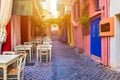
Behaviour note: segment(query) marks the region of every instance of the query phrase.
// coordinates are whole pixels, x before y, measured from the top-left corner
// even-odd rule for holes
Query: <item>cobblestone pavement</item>
[[[32,61],[36,63],[35,64],[34,66],[26,66],[25,69],[25,80],[120,80],[118,72],[116,72],[109,68],[107,68],[100,64],[95,61],[88,56],[84,54],[76,54],[74,49],[70,47],[70,46],[63,43],[62,43],[56,39],[55,41],[54,39],[52,46],[53,44],[52,51],[52,61],[50,62],[42,62],[44,63],[37,62],[34,60]]]

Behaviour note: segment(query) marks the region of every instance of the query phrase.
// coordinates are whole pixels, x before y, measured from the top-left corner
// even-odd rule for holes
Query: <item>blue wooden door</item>
[[[90,36],[91,40],[90,43],[91,41],[90,48],[91,54],[97,56],[97,57],[101,57],[101,37],[99,35],[99,25],[101,18],[100,16],[99,18],[97,18],[91,21],[91,25],[90,28],[91,26],[90,32]]]

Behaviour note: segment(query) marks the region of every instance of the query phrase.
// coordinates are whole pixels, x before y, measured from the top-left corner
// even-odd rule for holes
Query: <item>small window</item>
[[[99,0],[96,0],[96,9],[99,9]]]
[[[78,17],[80,17],[80,4],[78,4]]]

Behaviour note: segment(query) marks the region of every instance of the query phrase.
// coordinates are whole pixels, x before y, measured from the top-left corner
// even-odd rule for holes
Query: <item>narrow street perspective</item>
[[[25,80],[120,80],[120,74],[117,72],[97,62],[91,58],[87,55],[83,53],[79,54],[75,53],[75,52],[74,48],[70,47],[70,46],[59,41],[60,40],[56,38],[58,37],[53,37],[53,41],[52,46],[53,44],[52,53],[52,62],[47,63],[45,62],[41,63],[36,61],[34,65],[26,66],[25,67]],[[35,61],[31,62],[34,63],[34,62]]]
[[[0,80],[120,80],[120,0],[0,0]]]

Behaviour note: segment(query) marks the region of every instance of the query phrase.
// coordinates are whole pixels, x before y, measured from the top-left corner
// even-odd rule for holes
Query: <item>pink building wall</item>
[[[82,29],[79,23],[80,22],[75,21],[75,20],[78,16],[78,10],[76,5],[75,7],[75,2],[72,3],[71,16],[71,21],[75,28],[75,47],[78,48],[83,48],[82,34]]]
[[[99,6],[101,10],[99,11],[95,11],[95,7],[96,3],[95,5],[95,0],[89,0],[90,6],[90,15],[91,19],[95,19],[97,16],[101,16],[101,20],[106,19],[109,17],[109,13],[108,15],[109,11],[109,4],[108,0],[99,0]],[[104,65],[109,66],[110,64],[110,46],[109,48],[110,42],[110,38],[108,37],[101,37],[101,48],[102,46],[101,50],[102,48],[101,53],[102,51],[101,55],[102,53],[101,61]]]
[[[72,19],[72,24],[76,27],[75,30],[75,38],[76,48],[83,48],[85,53],[90,54],[90,35],[83,36],[82,31],[81,24],[80,26],[79,22],[76,21],[76,18],[78,18],[78,5],[77,7],[75,3],[78,3],[76,2],[77,0],[73,2],[71,13],[71,19],[72,17],[71,21]],[[82,4],[82,0],[78,0],[80,1],[80,4]]]
[[[90,35],[86,35],[88,36],[84,36],[83,39],[83,44],[84,52],[89,55],[90,55]]]
[[[78,11],[76,7],[75,6],[75,2],[77,1],[74,1],[72,5],[71,16],[72,24],[76,27],[75,32],[76,47],[79,48],[83,48],[85,53],[88,53],[86,54],[90,55],[90,35],[82,36],[82,31],[81,27],[79,23],[75,21],[76,17],[78,17],[77,14],[78,16]],[[88,0],[89,4],[89,13],[91,20],[93,20],[98,17],[101,16],[101,20],[106,19],[109,17],[109,4],[108,0],[99,0],[99,8],[101,9],[100,11],[96,11],[96,0]],[[100,60],[100,57],[99,59],[95,59],[95,56],[94,59],[96,60],[100,62],[101,62],[107,66],[109,66],[110,60],[110,46],[109,48],[110,42],[110,38],[108,37],[101,37],[101,50],[102,48],[101,53],[102,56]],[[82,4],[82,0],[80,0],[80,4]]]

